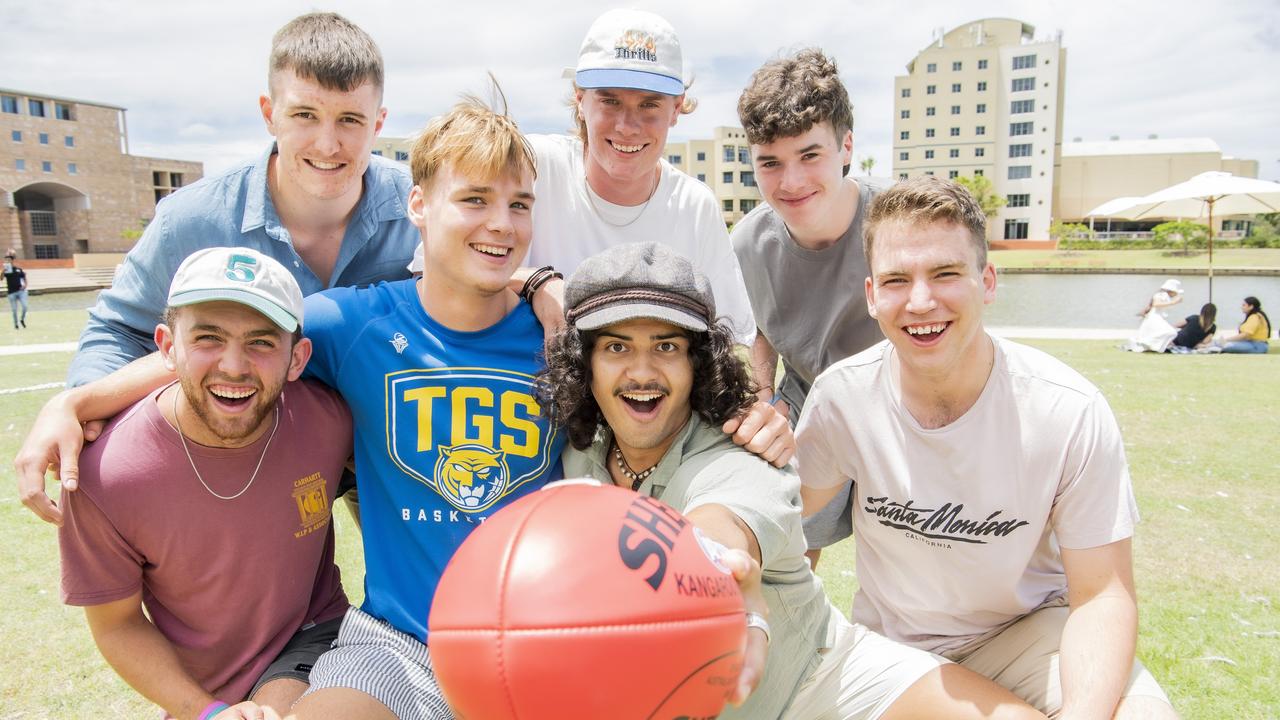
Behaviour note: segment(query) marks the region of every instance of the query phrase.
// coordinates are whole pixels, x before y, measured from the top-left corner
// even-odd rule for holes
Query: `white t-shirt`
[[[525,264],[532,267],[552,265],[568,277],[583,260],[620,243],[658,241],[689,258],[711,283],[718,315],[728,320],[738,342],[749,345],[754,339],[756,326],[741,271],[715,198],[709,187],[661,160],[661,178],[647,206],[625,207],[606,202],[586,186],[582,141],[566,135],[528,135],[537,157],[533,237]]]
[[[988,382],[974,406],[956,421],[940,429],[924,429],[901,404],[891,345],[886,341],[832,366],[816,379],[797,429],[799,472],[804,485],[825,489],[853,480],[852,513],[860,589],[854,600],[853,619],[897,641],[942,654],[999,629],[1067,591],[1059,546],[1078,549],[1100,546],[1130,537],[1138,518],[1121,437],[1113,414],[1098,389],[1065,364],[1035,349],[994,338],[995,360]]]

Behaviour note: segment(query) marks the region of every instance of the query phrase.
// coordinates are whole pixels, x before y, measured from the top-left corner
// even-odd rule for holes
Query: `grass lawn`
[[[1172,268],[1203,269],[1208,268],[1208,252],[1203,250],[1184,257],[1169,250],[1091,250],[1064,252],[1053,250],[996,250],[990,252],[990,257],[998,269],[1017,268],[1043,269],[1048,268],[1079,268],[1083,269],[1116,268],[1132,269],[1137,268],[1159,269]],[[1280,248],[1240,248],[1214,250],[1214,268],[1265,268],[1280,269]]]
[[[1280,453],[1276,453],[1276,415],[1280,407],[1280,352],[1264,356],[1156,356],[1118,352],[1106,341],[1038,341],[1034,344],[1065,360],[1100,386],[1110,400],[1123,430],[1143,520],[1135,540],[1136,574],[1141,604],[1140,657],[1162,683],[1184,718],[1247,720],[1280,717],[1280,545],[1273,523],[1280,514]],[[20,506],[9,462],[37,411],[54,390],[0,394],[0,457],[4,458],[0,481],[0,604],[10,609],[0,616],[0,715],[7,719],[116,717],[151,718],[158,713],[122,683],[96,652],[79,609],[60,605],[56,532]],[[71,353],[0,357],[0,389],[24,387],[61,379]],[[835,603],[847,612],[856,587],[851,543],[846,542],[825,551],[819,570]],[[358,536],[345,511],[337,511],[339,558],[352,600],[361,600],[363,566]],[[33,300],[32,328],[42,328],[42,343],[75,340],[84,312],[38,309]],[[3,332],[0,345],[13,345],[19,336]]]

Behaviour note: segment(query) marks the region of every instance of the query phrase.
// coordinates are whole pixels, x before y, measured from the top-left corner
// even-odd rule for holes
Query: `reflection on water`
[[[1208,280],[1205,276],[1178,275],[1066,274],[998,274],[997,298],[985,314],[985,324],[992,327],[1008,326],[1098,328],[1137,328],[1140,312],[1150,297],[1168,277],[1175,277],[1182,282],[1185,293],[1183,302],[1165,311],[1170,320],[1197,313],[1202,304],[1209,301]],[[1238,325],[1244,319],[1239,305],[1245,296],[1258,296],[1264,310],[1273,318],[1280,316],[1280,276],[1214,276],[1213,301],[1218,307],[1219,327],[1224,329]]]

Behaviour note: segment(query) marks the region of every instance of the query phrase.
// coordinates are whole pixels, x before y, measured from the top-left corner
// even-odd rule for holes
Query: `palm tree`
[[[869,176],[876,162],[874,156],[864,156],[859,161],[859,167],[865,174]]]

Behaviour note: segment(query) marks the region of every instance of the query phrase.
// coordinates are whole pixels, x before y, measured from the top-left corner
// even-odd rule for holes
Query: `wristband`
[[[197,720],[209,720],[223,711],[232,707],[223,701],[215,700],[205,707],[197,717]]]
[[[746,614],[746,625],[748,629],[753,627],[759,629],[764,633],[766,641],[766,645],[770,644],[771,638],[771,634],[769,625],[766,619],[761,614],[748,611]]]
[[[551,266],[544,266],[534,271],[525,282],[520,291],[519,297],[526,302],[532,304],[533,297],[540,288],[552,279],[563,279],[563,274],[557,271]]]

